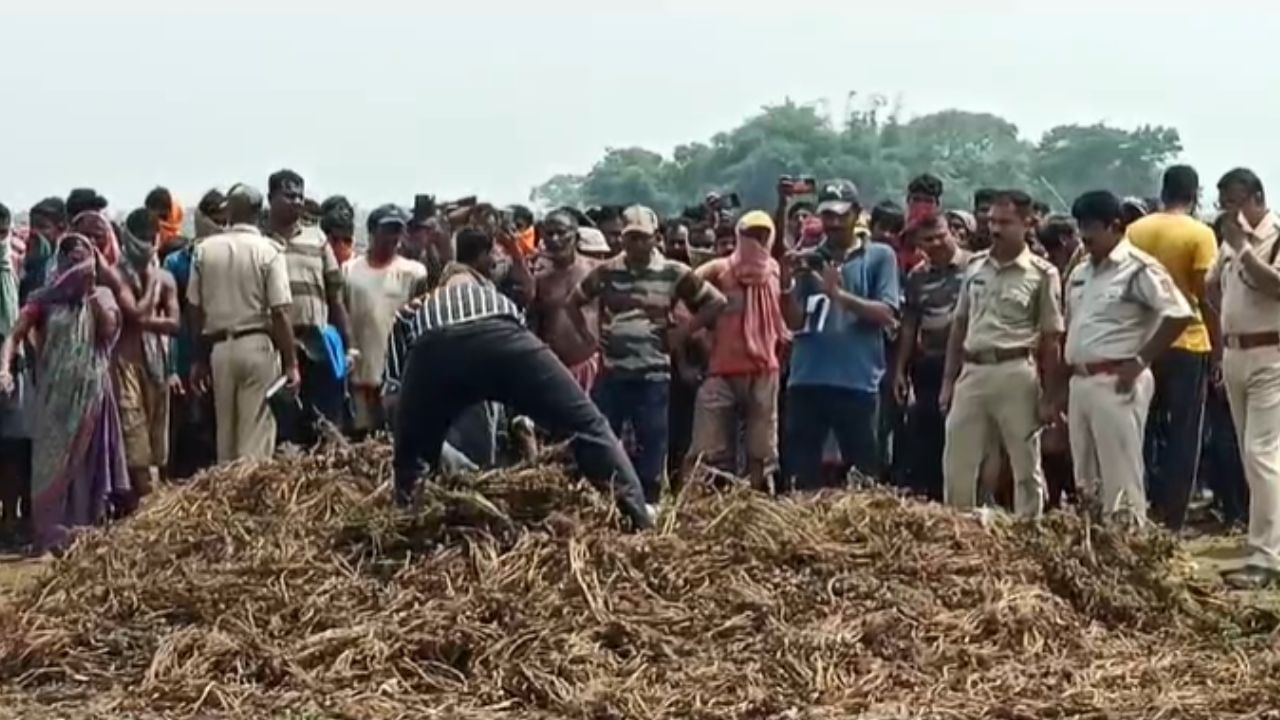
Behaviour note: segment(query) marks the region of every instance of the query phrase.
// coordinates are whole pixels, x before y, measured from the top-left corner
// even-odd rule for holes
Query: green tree
[[[530,201],[537,205],[549,208],[567,206],[578,206],[582,201],[582,189],[586,179],[584,175],[564,174],[558,174],[537,187],[530,193]]]
[[[813,175],[820,179],[848,178],[857,183],[867,204],[886,198],[901,202],[910,177],[929,171],[944,180],[946,205],[967,208],[977,187],[1020,187],[1048,200],[1061,196],[1066,203],[1085,190],[1103,187],[1124,194],[1151,194],[1155,189],[1161,168],[1182,150],[1177,130],[1148,126],[1128,130],[1101,125],[1055,127],[1036,143],[1021,136],[1016,125],[993,114],[946,110],[903,121],[898,107],[879,95],[857,104],[852,93],[844,115],[837,120],[818,107],[791,102],[766,107],[734,129],[675,148],[670,158],[642,148],[611,149],[586,175],[557,175],[533,190],[531,200],[545,206],[645,203],[664,213],[676,213],[685,205],[697,203],[708,191],[736,191],[750,207],[772,207],[778,175]]]
[[[1174,128],[1143,126],[1132,131],[1096,124],[1087,126],[1069,125],[1055,127],[1046,132],[1037,147],[1034,166],[1036,179],[1051,186],[1067,203],[1083,192],[1095,189],[1108,189],[1122,195],[1150,196],[1158,188],[1161,169],[1182,151],[1180,136]]]

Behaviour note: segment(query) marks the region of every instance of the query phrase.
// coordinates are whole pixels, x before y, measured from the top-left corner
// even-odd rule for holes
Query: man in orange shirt
[[[1146,461],[1152,503],[1162,521],[1175,532],[1183,527],[1199,464],[1202,426],[1212,347],[1206,320],[1212,321],[1213,315],[1205,310],[1205,277],[1218,252],[1213,229],[1193,217],[1199,193],[1199,177],[1192,167],[1178,164],[1165,171],[1161,194],[1163,209],[1137,220],[1127,227],[1127,236],[1134,246],[1159,260],[1188,301],[1195,316],[1180,337],[1152,366],[1156,385],[1147,428]]]

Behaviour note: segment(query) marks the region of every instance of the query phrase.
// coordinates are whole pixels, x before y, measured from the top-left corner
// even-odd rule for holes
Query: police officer
[[[1134,247],[1124,236],[1124,216],[1120,200],[1108,191],[1087,192],[1075,201],[1072,212],[1080,228],[1088,259],[1077,264],[1069,275],[1064,299],[1068,325],[1064,354],[1069,374],[1069,427],[1072,455],[1079,488],[1101,481],[1100,501],[1104,519],[1113,516],[1140,526],[1147,520],[1143,449],[1144,431],[1155,387],[1150,364],[1170,347],[1194,317],[1189,305],[1159,261]]]
[[[1280,265],[1280,218],[1267,208],[1262,183],[1254,173],[1241,167],[1225,174],[1218,184],[1220,205],[1228,216],[1222,221],[1223,247],[1209,275],[1209,285],[1221,292],[1221,326],[1224,342],[1223,375],[1250,492],[1247,566],[1227,575],[1226,580],[1234,586],[1253,589],[1275,584],[1280,578]]]
[[[296,392],[300,382],[295,343],[288,316],[292,301],[285,257],[258,229],[257,222],[263,203],[262,193],[250,187],[237,184],[227,196],[230,231],[204,239],[195,249],[187,292],[190,307],[194,337],[199,338],[193,371],[193,386],[206,387],[211,375],[217,428],[218,461],[271,457],[277,434],[276,421],[266,400],[266,392],[283,373],[287,386]]]
[[[1041,379],[1056,378],[1059,361],[1059,342],[1064,328],[1059,275],[1054,265],[1032,253],[1025,242],[1033,214],[1031,197],[1017,190],[997,193],[991,209],[992,248],[977,255],[967,270],[950,335],[939,403],[947,417],[944,457],[944,500],[950,506],[968,509],[976,504],[978,473],[991,435],[997,431],[1008,453],[1014,479],[1014,510],[1022,517],[1038,517],[1043,509],[1044,481],[1040,463],[1040,429],[1059,418],[1061,412],[1041,391]],[[1041,359],[1038,378],[1035,357]]]

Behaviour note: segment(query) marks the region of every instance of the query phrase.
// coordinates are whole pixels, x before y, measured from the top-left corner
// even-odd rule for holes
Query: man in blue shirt
[[[824,225],[825,241],[811,252],[794,256],[792,265],[795,278],[785,293],[784,314],[794,334],[784,427],[787,456],[784,461],[784,488],[793,480],[797,489],[816,489],[819,484],[823,445],[829,432],[835,432],[843,463],[870,477],[876,476],[878,451],[876,423],[880,383],[886,369],[884,330],[896,324],[900,290],[897,265],[892,247],[858,238],[854,227],[861,211],[856,188],[850,181],[837,181],[825,186],[819,196],[818,213]]]

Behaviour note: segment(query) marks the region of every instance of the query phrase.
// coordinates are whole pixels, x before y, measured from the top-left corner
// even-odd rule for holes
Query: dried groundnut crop
[[[86,535],[37,582],[0,610],[0,716],[31,718],[149,717],[304,718],[851,718],[1233,718],[1280,707],[1280,655],[1271,643],[1277,615],[1247,606],[1192,578],[1174,540],[1159,534],[1132,534],[1098,528],[1075,516],[1052,516],[1037,526],[999,523],[987,529],[971,518],[878,491],[836,492],[781,501],[738,488],[720,492],[696,484],[665,512],[657,532],[623,533],[609,502],[552,464],[464,478],[431,487],[419,512],[401,515],[388,507],[389,448],[373,442],[209,471],[190,486],[167,492],[129,522]]]

